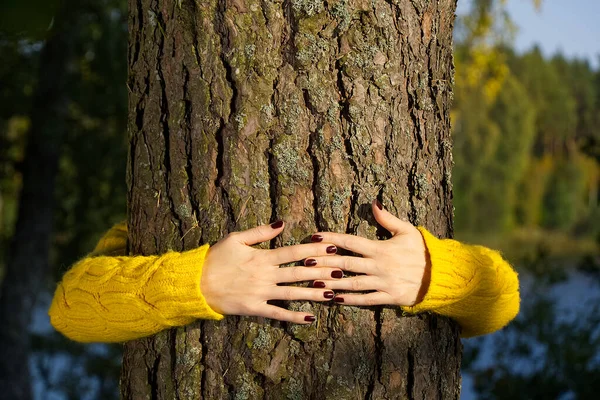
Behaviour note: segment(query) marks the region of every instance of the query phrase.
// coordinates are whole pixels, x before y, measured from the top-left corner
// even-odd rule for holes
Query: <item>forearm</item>
[[[463,337],[470,337],[493,332],[505,326],[518,314],[520,301],[518,275],[498,252],[479,246],[466,245],[454,240],[439,240],[424,229],[420,228],[431,259],[431,279],[428,290],[422,302],[412,307],[404,307],[405,311],[412,313],[430,311],[453,318],[461,325]]]
[[[207,304],[200,290],[203,261],[209,245],[183,253],[170,252],[161,256],[141,257],[125,257],[91,256],[83,259],[67,272],[58,286],[49,313],[52,325],[63,334],[73,340],[84,342],[121,342],[154,334],[169,327],[186,325],[196,319],[222,319],[221,315],[213,311]]]

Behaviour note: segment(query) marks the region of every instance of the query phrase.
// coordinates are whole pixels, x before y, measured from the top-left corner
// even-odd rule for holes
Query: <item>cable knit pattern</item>
[[[122,223],[112,228],[101,240],[92,254],[76,263],[64,276],[56,291],[49,312],[52,325],[67,337],[80,342],[121,342],[150,335],[170,327],[187,325],[197,319],[223,319],[222,315],[215,312],[209,307],[200,291],[202,268],[208,245],[186,252],[169,252],[160,256],[107,256],[98,254],[124,254],[128,231]]]
[[[406,312],[415,313],[430,311],[455,319],[462,328],[461,337],[470,337],[493,332],[503,327],[518,314],[520,302],[519,283],[517,274],[498,252],[480,246],[466,245],[454,240],[448,239],[441,240],[430,234],[425,228],[419,227],[429,253],[431,262],[431,278],[429,288],[422,302],[412,307],[402,307]]]

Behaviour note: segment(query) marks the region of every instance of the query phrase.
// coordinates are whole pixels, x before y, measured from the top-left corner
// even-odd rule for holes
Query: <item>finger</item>
[[[313,257],[305,259],[303,263],[307,266],[328,267],[337,268],[349,272],[369,274],[374,274],[376,270],[375,260],[367,258],[350,256],[335,256],[325,257]]]
[[[281,268],[277,270],[275,278],[277,283],[287,283],[307,281],[330,279],[334,278],[337,276],[343,276],[343,272],[339,269],[335,268],[321,268],[299,267],[289,267],[285,268]]]
[[[329,232],[320,232],[312,236],[312,242],[324,242],[331,243],[339,247],[352,251],[352,252],[368,256],[375,254],[375,250],[376,242],[359,236]]]
[[[272,319],[277,320],[290,322],[300,324],[309,324],[316,320],[315,319],[314,315],[308,313],[302,312],[296,312],[292,311],[279,307],[268,304],[264,304],[266,305],[260,307],[253,315]]]
[[[389,294],[382,292],[372,292],[374,293],[360,294],[341,294],[333,299],[335,303],[347,305],[366,306],[385,305],[389,305],[393,304],[393,299]]]
[[[334,294],[331,290],[290,286],[277,286],[270,290],[267,296],[269,300],[285,300],[289,301],[298,300],[321,301],[321,302],[330,301],[334,298]]]
[[[326,288],[330,290],[340,290],[357,292],[362,291],[369,291],[382,289],[383,285],[381,278],[373,276],[361,275],[362,276],[357,276],[340,279],[336,279],[320,280],[313,283],[313,287],[317,287],[321,285],[315,285],[316,282],[323,282]],[[347,294],[341,295],[340,293],[339,297],[345,297]]]
[[[403,234],[409,233],[414,227],[411,223],[401,220],[383,208],[382,204],[377,200],[372,201],[372,208],[374,216],[377,222],[384,228],[394,235]]]
[[[303,244],[283,247],[271,250],[265,250],[269,253],[267,261],[275,265],[279,265],[301,260],[313,256],[324,256],[330,254],[334,254],[338,251],[336,247],[328,243],[310,243],[308,244]]]
[[[247,230],[240,232],[235,232],[229,235],[234,238],[241,243],[248,245],[252,245],[256,244],[273,239],[283,230],[284,225],[283,221],[278,221],[268,225],[263,225]]]

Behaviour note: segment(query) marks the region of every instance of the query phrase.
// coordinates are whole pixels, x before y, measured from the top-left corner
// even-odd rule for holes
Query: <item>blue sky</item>
[[[598,67],[600,52],[600,0],[543,0],[541,11],[536,11],[533,5],[533,0],[508,0],[508,10],[513,20],[519,28],[515,42],[516,50],[523,51],[530,49],[537,42],[545,55],[551,55],[560,50],[567,57],[587,58],[593,66]],[[464,12],[468,7],[470,0],[458,0],[458,12]]]

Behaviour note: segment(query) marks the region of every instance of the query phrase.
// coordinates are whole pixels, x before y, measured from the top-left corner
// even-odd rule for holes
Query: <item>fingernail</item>
[[[282,220],[278,220],[270,225],[272,229],[278,229],[282,227],[283,226],[283,222]]]
[[[335,295],[333,291],[327,291],[325,292],[324,293],[324,297],[327,299],[333,299]]]
[[[344,301],[345,300],[341,297],[335,297],[334,296],[333,301],[339,303],[343,303]]]
[[[304,321],[309,322],[313,322],[317,319],[313,316],[305,316],[304,319]]]
[[[320,235],[314,234],[316,235],[312,235],[311,240],[313,242],[321,242],[323,241],[323,237]]]
[[[314,281],[312,285],[315,288],[325,288],[325,283],[323,282],[318,281]]]
[[[381,202],[378,200],[376,200],[376,204],[377,208],[379,208],[381,211],[383,207]]]
[[[337,250],[336,246],[329,246],[328,248],[327,246],[326,252],[329,254],[333,254],[337,252]]]
[[[341,271],[334,271],[331,273],[331,277],[336,279],[340,279],[343,278],[343,272]]]
[[[315,266],[317,265],[317,261],[314,259],[306,259],[304,263],[306,267],[307,266]]]

